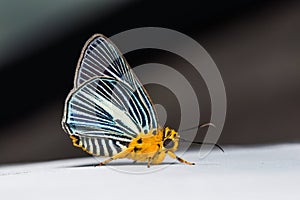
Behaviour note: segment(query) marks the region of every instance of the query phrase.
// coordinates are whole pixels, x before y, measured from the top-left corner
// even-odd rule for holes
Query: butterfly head
[[[178,146],[179,138],[179,134],[173,129],[171,129],[167,127],[165,129],[164,127],[163,136],[163,146],[165,149],[173,151],[173,152],[177,150]]]

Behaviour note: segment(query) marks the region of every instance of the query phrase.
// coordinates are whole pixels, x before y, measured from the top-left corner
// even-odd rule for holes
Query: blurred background
[[[87,156],[81,149],[73,147],[67,135],[61,128],[61,121],[65,98],[72,88],[76,64],[83,46],[87,39],[95,33],[102,33],[108,37],[129,29],[147,26],[155,26],[173,29],[188,35],[200,43],[211,56],[217,65],[223,78],[227,94],[227,116],[224,129],[219,140],[220,145],[249,145],[300,142],[300,136],[300,6],[300,1],[234,0],[190,1],[164,1],[126,0],[120,1],[98,0],[57,0],[47,1],[27,0],[23,1],[11,0],[1,0],[0,5],[0,85],[1,89],[0,106],[0,164],[49,160]],[[169,65],[188,75],[191,67],[186,61],[171,53],[150,49],[131,52],[124,55],[132,67],[149,62],[156,62]],[[167,123],[176,129],[178,110],[176,101],[166,100],[173,95],[165,88],[152,85],[146,87],[155,103],[165,104],[169,117]],[[191,75],[191,83],[200,100],[201,116],[204,122],[210,119],[210,101],[205,83]],[[200,129],[196,140],[200,141],[205,133]]]

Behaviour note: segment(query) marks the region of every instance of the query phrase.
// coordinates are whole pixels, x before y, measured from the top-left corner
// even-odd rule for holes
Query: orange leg
[[[150,156],[148,159],[148,162],[147,167],[150,168],[150,166],[152,159]]]
[[[176,155],[174,152],[168,151],[168,155],[174,159],[176,159],[181,162],[189,165],[195,165],[195,163],[189,162],[177,156]]]
[[[122,158],[126,158],[127,155],[132,152],[133,149],[132,148],[128,148],[115,155],[106,160],[105,160],[98,165],[99,166],[105,165],[106,164],[114,160]]]

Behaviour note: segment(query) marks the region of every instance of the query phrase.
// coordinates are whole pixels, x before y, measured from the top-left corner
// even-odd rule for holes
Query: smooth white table
[[[115,161],[109,165],[101,167],[93,167],[98,161],[92,157],[18,165],[5,165],[0,167],[0,183],[1,199],[52,199],[77,199],[81,200],[116,199],[186,199],[190,198],[197,199],[215,199],[219,200],[228,199],[247,200],[260,199],[265,200],[269,199],[300,200],[300,144],[283,144],[279,145],[250,147],[224,147],[225,153],[215,150],[204,159],[199,159],[198,151],[188,151],[182,156],[187,160],[196,162],[196,166],[190,166],[179,163],[171,164],[168,158],[163,165],[153,166],[149,169],[143,163],[132,164],[131,160],[123,160]]]

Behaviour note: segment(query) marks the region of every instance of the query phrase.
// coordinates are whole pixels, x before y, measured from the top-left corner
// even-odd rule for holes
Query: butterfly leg
[[[195,165],[195,163],[189,162],[177,156],[176,155],[174,152],[168,151],[168,155],[174,159],[176,159],[181,162],[189,165]]]
[[[152,161],[152,158],[150,157],[149,156],[148,161],[147,167],[150,168],[150,165]]]
[[[126,157],[130,152],[131,154],[132,149],[130,148],[128,148],[124,150],[117,154],[106,160],[105,160],[98,165],[99,166],[105,165],[106,164],[114,160],[122,158],[126,158]]]

